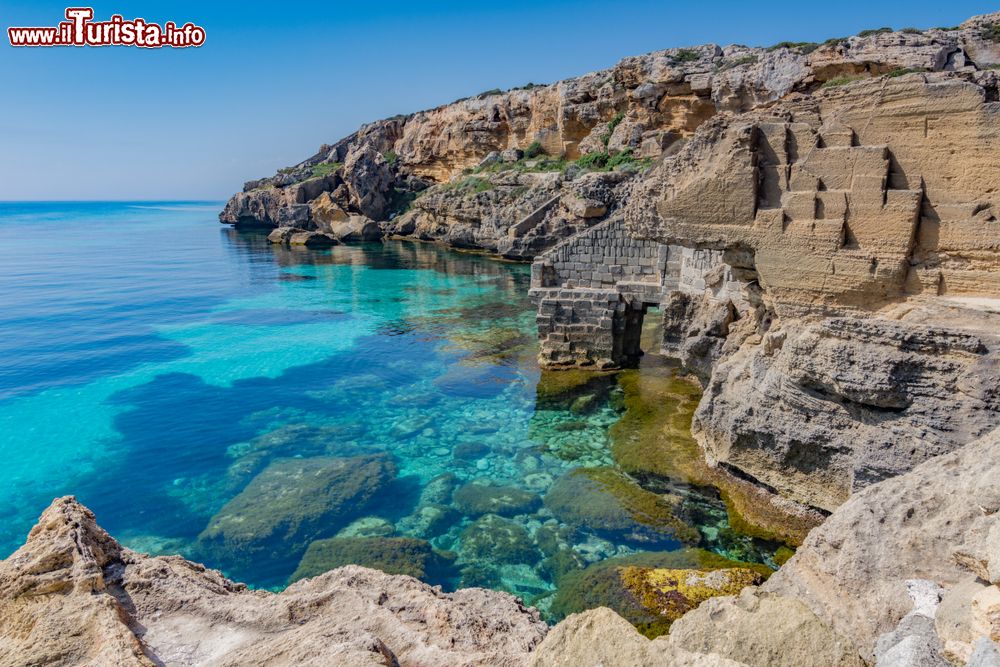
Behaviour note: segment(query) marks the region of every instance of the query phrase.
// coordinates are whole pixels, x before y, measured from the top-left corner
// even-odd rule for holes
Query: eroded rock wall
[[[740,114],[816,90],[821,84],[847,77],[870,77],[905,71],[978,71],[1000,60],[996,45],[983,30],[997,19],[986,17],[953,29],[881,33],[831,40],[823,44],[781,45],[770,48],[708,45],[670,49],[624,59],[612,68],[547,85],[531,85],[505,92],[490,91],[429,110],[374,122],[332,145],[323,145],[315,155],[270,177],[248,181],[219,214],[222,222],[239,226],[284,226],[330,234],[341,241],[345,235],[325,230],[314,202],[325,195],[321,208],[360,216],[384,224],[384,232],[482,249],[527,260],[613,212],[630,198],[630,187],[615,186],[602,197],[581,196],[569,185],[580,170],[572,162],[583,156],[604,158],[586,163],[584,171],[614,155],[627,156],[618,172],[628,182],[652,163],[674,155],[709,121],[725,114]],[[975,255],[955,259],[964,246],[963,233],[952,227],[939,236],[924,235],[928,261],[947,268],[952,262],[977,264]],[[551,198],[569,194],[589,202],[567,202],[560,210],[532,217]],[[882,145],[881,127],[866,127],[861,145]],[[942,115],[929,115],[928,132],[953,109],[941,108]],[[745,188],[747,183],[734,174],[733,184]],[[534,145],[536,152],[527,157],[520,153]],[[919,133],[924,124],[916,122],[910,130]],[[839,206],[822,195],[825,205]],[[808,205],[802,198],[792,208]],[[863,104],[852,113],[865,113]]]

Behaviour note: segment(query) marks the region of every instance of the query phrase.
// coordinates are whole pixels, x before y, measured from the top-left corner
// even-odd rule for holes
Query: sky
[[[624,56],[701,43],[768,45],[781,41],[819,41],[877,27],[928,27],[956,25],[970,16],[998,9],[984,2],[868,1],[843,0],[833,3],[716,0],[712,2],[515,0],[500,2],[371,1],[367,2],[130,2],[118,0],[94,4],[95,20],[107,20],[113,13],[161,24],[192,22],[206,29],[206,44],[190,49],[88,48],[12,48],[5,33],[9,26],[53,26],[64,19],[65,4],[0,0],[0,200],[55,200],[224,199],[248,180],[296,163],[371,120],[431,107],[490,89],[551,82],[611,66]]]

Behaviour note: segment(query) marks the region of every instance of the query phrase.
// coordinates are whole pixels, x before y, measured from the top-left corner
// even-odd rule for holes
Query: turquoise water
[[[669,550],[693,543],[732,556],[768,562],[768,546],[728,532],[721,502],[711,492],[662,486],[654,491],[679,500],[678,513],[697,531],[683,539],[658,525],[592,525],[560,508],[552,486],[576,469],[613,467],[607,431],[624,412],[614,377],[540,399],[533,310],[526,296],[530,267],[403,241],[317,251],[277,249],[260,234],[240,233],[214,223],[220,203],[0,204],[0,304],[0,557],[14,551],[52,497],[72,493],[94,510],[101,525],[127,545],[150,553],[183,553],[259,587],[281,587],[299,566],[305,544],[337,535],[411,536],[427,540],[434,550],[426,577],[446,586],[485,584],[541,600],[556,587],[553,550],[571,555],[572,567],[644,550]],[[288,460],[347,466],[347,476],[325,478],[319,488],[336,496],[336,513],[313,490],[289,509],[282,486],[308,483],[292,475],[276,486],[262,484]],[[234,498],[244,501],[245,525],[264,527],[229,538],[249,551],[240,558],[212,545],[203,532]],[[370,490],[346,487],[366,478],[351,467],[379,460],[388,472]],[[309,517],[287,516],[314,500],[320,512]]]

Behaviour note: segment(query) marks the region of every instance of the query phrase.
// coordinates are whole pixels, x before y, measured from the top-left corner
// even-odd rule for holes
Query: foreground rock
[[[694,653],[673,645],[664,637],[651,641],[637,632],[629,623],[607,608],[599,608],[569,617],[554,628],[537,649],[530,663],[533,667],[617,667],[655,665],[675,667],[746,667],[741,663],[719,656]]]
[[[356,566],[345,567],[293,585],[280,594],[250,590],[181,557],[149,557],[123,548],[95,523],[94,515],[71,497],[58,499],[45,511],[24,546],[0,564],[0,665],[289,665],[414,666],[429,667],[482,665],[512,667],[527,664],[528,654],[542,639],[547,629],[537,616],[508,594],[473,588],[446,595],[410,577],[389,575]]]
[[[1000,641],[1000,592],[993,574],[1000,552],[1000,430],[969,445],[920,465],[911,472],[871,486],[848,500],[821,526],[813,531],[793,558],[757,590],[745,589],[738,597],[714,598],[678,620],[671,629],[670,641],[690,650],[716,652],[758,667],[807,664],[802,655],[827,656],[829,665],[873,663],[877,654],[888,664],[937,664],[905,661],[915,656],[947,656],[956,664],[966,664],[979,641]]]

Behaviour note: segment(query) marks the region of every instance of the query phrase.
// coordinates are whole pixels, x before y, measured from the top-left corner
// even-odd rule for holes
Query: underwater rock
[[[536,406],[540,409],[565,409],[571,406],[578,397],[590,395],[598,399],[606,397],[615,384],[615,373],[576,369],[550,370],[543,369],[536,387]]]
[[[413,513],[401,519],[397,523],[398,530],[402,534],[428,539],[443,533],[460,518],[459,513],[450,506],[438,504],[419,505]]]
[[[672,541],[691,544],[696,544],[700,538],[696,529],[683,523],[674,513],[674,505],[662,496],[645,490],[625,475],[609,468],[581,468],[570,471],[555,482],[544,498],[545,507],[564,523],[583,529],[587,529],[641,543]]]
[[[615,464],[626,473],[646,476],[652,475],[694,485],[719,489],[726,506],[729,525],[739,533],[767,540],[783,541],[793,546],[800,544],[809,530],[819,524],[825,516],[785,500],[749,481],[738,478],[722,468],[709,466],[701,448],[691,433],[692,419],[702,392],[694,383],[679,377],[675,368],[663,366],[655,369],[629,370],[619,373],[618,378],[625,412],[609,431]]]
[[[313,541],[309,546],[289,581],[294,582],[304,578],[316,576],[329,570],[348,565],[359,565],[379,570],[388,574],[399,574],[411,576],[433,584],[442,580],[450,560],[433,550],[430,544],[424,540],[405,537],[335,537]]]
[[[228,483],[233,486],[241,485],[258,473],[273,459],[281,457],[309,457],[320,456],[331,453],[331,448],[336,448],[337,452],[348,455],[359,453],[358,448],[350,446],[348,442],[351,436],[356,437],[359,433],[358,425],[342,426],[317,426],[305,423],[290,423],[257,436],[246,442],[238,443],[227,448],[227,456],[233,458],[233,462],[227,471]]]
[[[518,563],[533,564],[539,560],[539,553],[526,529],[520,524],[493,514],[489,514],[480,518],[464,529],[461,534],[460,553],[463,561],[482,561],[492,564],[511,564]]]
[[[464,442],[456,445],[453,449],[452,454],[454,458],[458,460],[469,461],[480,459],[490,452],[490,447],[480,442]]]
[[[346,458],[324,457],[280,459],[274,461],[250,482],[244,490],[224,506],[211,520],[199,537],[199,549],[212,556],[213,562],[224,564],[229,571],[239,572],[246,568],[259,568],[262,561],[281,561],[301,555],[313,540],[330,534],[366,509],[369,503],[396,475],[396,468],[389,455],[377,454]]]
[[[420,495],[420,504],[447,504],[451,499],[454,490],[458,484],[458,478],[453,472],[445,472],[431,479],[423,488]]]
[[[459,511],[468,516],[473,517],[485,514],[494,514],[502,516],[509,516],[530,513],[536,510],[541,504],[541,498],[536,494],[519,488],[507,486],[492,486],[479,482],[473,482],[460,487],[454,492],[453,499],[454,505]]]
[[[601,561],[581,570],[571,571],[562,576],[551,610],[555,617],[560,618],[589,609],[603,606],[611,608],[634,625],[644,635],[654,637],[665,633],[677,618],[710,597],[736,593],[745,586],[760,583],[770,571],[764,566],[743,564],[700,549],[684,549],[671,552],[645,552]]]
[[[368,516],[355,520],[337,533],[335,537],[387,537],[393,535],[395,531],[395,527],[392,522],[380,517],[372,516]]]

